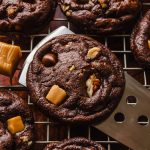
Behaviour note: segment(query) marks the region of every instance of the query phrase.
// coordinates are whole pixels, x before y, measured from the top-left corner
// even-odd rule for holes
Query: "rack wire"
[[[76,125],[68,126],[57,123],[59,122],[54,122],[49,118],[42,114],[32,103],[27,89],[18,83],[18,78],[25,59],[27,56],[33,49],[36,44],[49,33],[56,29],[58,26],[64,25],[73,31],[76,30],[66,19],[63,15],[58,6],[56,9],[56,13],[48,29],[41,32],[43,33],[22,37],[16,37],[12,39],[4,36],[0,36],[0,40],[10,43],[20,45],[22,49],[23,54],[23,58],[14,76],[12,85],[10,85],[8,78],[0,75],[0,88],[2,88],[15,91],[26,100],[33,111],[35,122],[36,137],[35,146],[34,150],[42,150],[47,143],[60,141],[64,139],[78,136],[82,136],[102,144],[107,150],[130,150],[129,148],[121,144],[115,140],[105,134],[90,126],[80,125],[81,126]],[[118,34],[105,37],[94,35],[87,35],[94,38],[103,43],[111,49],[118,57],[122,63],[125,71],[126,71],[137,80],[144,86],[150,90],[150,71],[141,69],[138,65],[134,60],[134,58],[131,52],[129,44],[131,30],[126,32],[122,32]],[[143,10],[141,15],[150,8],[150,0],[143,0]],[[144,122],[148,123],[147,121],[143,120],[143,124]]]

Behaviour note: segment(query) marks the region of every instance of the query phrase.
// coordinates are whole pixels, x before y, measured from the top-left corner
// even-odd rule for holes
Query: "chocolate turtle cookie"
[[[83,149],[90,150],[105,150],[101,145],[97,143],[84,138],[78,137],[77,138],[73,138],[71,139],[65,140],[61,142],[48,144],[44,149],[45,150],[57,150],[55,149],[60,150],[83,150],[81,149],[85,150]]]
[[[13,93],[12,92],[0,91],[0,150],[28,150],[31,148],[33,141],[33,118],[28,106],[20,97]]]
[[[125,80],[124,79],[124,74],[120,63],[114,54],[109,51],[105,46],[91,38],[85,36],[77,35],[63,35],[55,38],[51,40],[46,44],[39,49],[36,53],[33,60],[30,65],[27,76],[27,85],[30,91],[33,102],[37,105],[48,115],[63,121],[77,123],[87,122],[91,122],[97,120],[101,120],[110,114],[115,107],[118,103],[123,93]]]
[[[131,36],[131,49],[133,53],[135,58],[140,65],[144,67],[150,68],[150,9],[145,15],[137,24],[135,27]]]
[[[50,17],[53,3],[53,0],[1,0],[0,3],[0,32],[7,32],[11,31],[24,32],[31,32],[39,30],[45,23],[47,23]]]
[[[59,4],[60,4],[62,10],[69,20],[71,22],[79,27],[83,30],[83,29],[88,31],[89,32],[104,33],[113,32],[121,29],[124,28],[129,25],[129,22],[131,25],[131,22],[137,15],[140,10],[141,6],[141,4],[140,0],[59,0]]]

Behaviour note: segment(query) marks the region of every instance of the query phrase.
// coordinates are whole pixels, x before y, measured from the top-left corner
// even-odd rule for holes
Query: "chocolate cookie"
[[[131,49],[133,53],[135,58],[140,65],[144,67],[150,68],[150,9],[145,15],[137,24],[135,27],[131,36]]]
[[[31,32],[36,31],[42,27],[43,27],[44,24],[47,23],[50,17],[53,3],[53,0],[1,0],[0,3],[0,32],[7,32],[11,31],[24,32]]]
[[[105,150],[101,145],[97,143],[84,138],[78,137],[76,138],[74,138],[62,141],[62,142],[55,143],[51,143],[47,145],[44,149],[45,150],[83,150],[81,149],[85,150],[83,149],[90,150]]]
[[[20,97],[13,93],[12,92],[0,91],[0,150],[28,150],[31,148],[33,141],[33,117],[30,111],[28,106]]]
[[[81,29],[87,30],[89,32],[105,33],[112,32],[125,28],[127,26],[131,25],[131,21],[135,18],[140,10],[141,6],[141,4],[140,0],[90,0],[59,0],[59,4],[60,4],[62,10],[69,20],[71,22],[77,26]]]
[[[91,38],[85,36],[77,35],[62,35],[64,36],[59,36],[51,40],[37,51],[31,64],[30,65],[27,76],[27,85],[30,91],[33,102],[37,105],[48,115],[63,121],[76,123],[87,122],[104,119],[105,117],[109,115],[118,103],[121,98],[124,88],[125,79],[124,78],[124,74],[120,63],[114,54],[103,45]]]

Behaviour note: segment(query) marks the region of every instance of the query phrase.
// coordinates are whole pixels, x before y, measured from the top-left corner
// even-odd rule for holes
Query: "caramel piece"
[[[53,85],[50,90],[46,97],[46,99],[50,101],[52,103],[56,105],[58,105],[65,99],[67,95],[65,91],[57,85]]]
[[[150,40],[148,40],[148,45],[150,50]]]
[[[23,131],[25,127],[22,120],[21,116],[17,116],[15,117],[14,117],[10,119],[7,120],[7,127],[9,131],[13,134]]]
[[[12,77],[15,70],[17,66],[22,55],[22,54],[21,50],[19,46],[16,46],[8,44],[1,42],[0,43],[0,74],[1,74]]]
[[[96,58],[96,57],[101,50],[99,47],[94,47],[90,49],[89,50],[87,54],[87,58],[89,59],[93,59]]]

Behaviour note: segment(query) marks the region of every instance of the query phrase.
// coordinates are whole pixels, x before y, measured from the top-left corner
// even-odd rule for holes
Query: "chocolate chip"
[[[42,64],[43,62],[44,66],[49,67],[55,65],[57,62],[57,56],[56,55],[52,53],[47,53],[49,54],[44,55],[42,59]]]

